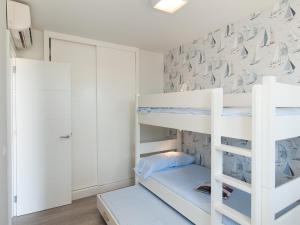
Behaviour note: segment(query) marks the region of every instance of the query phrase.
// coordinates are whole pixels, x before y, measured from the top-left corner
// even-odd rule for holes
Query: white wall
[[[161,53],[156,53],[148,51],[141,50],[140,53],[140,94],[145,94],[162,93],[163,91],[163,86],[164,82],[163,78],[163,70],[164,64],[163,59],[164,61],[163,54]]]
[[[8,221],[8,197],[7,184],[8,186],[7,177],[7,171],[6,150],[6,92],[6,61],[7,63],[6,56],[7,58],[6,49],[6,0],[0,0],[0,59],[0,225],[5,225],[9,224]]]
[[[140,95],[146,94],[161,93],[163,92],[163,83],[164,85],[163,76],[163,69],[164,65],[163,58],[163,53],[157,53],[141,50],[140,53]],[[144,142],[153,140],[162,139],[168,135],[168,129],[158,127],[142,125],[141,130],[141,141]]]

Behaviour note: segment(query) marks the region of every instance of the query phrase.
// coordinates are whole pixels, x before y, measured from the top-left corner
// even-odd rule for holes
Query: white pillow
[[[155,171],[156,172],[169,168],[183,166],[191,164],[195,162],[195,157],[184,153],[182,152],[169,152],[167,153],[163,153],[154,155],[140,159],[140,160],[134,170],[137,175],[141,178],[145,179],[152,175]]]

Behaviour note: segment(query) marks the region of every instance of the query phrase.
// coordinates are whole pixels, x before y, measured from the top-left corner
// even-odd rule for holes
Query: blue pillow
[[[135,168],[135,172],[139,178],[145,179],[152,175],[155,171],[156,172],[169,168],[183,166],[188,165],[194,163],[195,159],[195,157],[184,153],[182,152],[166,152],[168,153],[163,153],[154,155],[147,157],[141,158]]]

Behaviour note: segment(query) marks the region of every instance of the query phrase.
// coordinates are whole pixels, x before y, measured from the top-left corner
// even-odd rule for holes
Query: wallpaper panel
[[[250,92],[253,85],[261,82],[263,76],[271,75],[276,76],[278,81],[288,83],[299,84],[300,80],[300,0],[289,1],[285,0],[276,0],[273,9],[260,12],[255,12],[245,19],[235,23],[227,24],[190,43],[183,44],[167,52],[164,59],[164,91],[169,92],[224,87],[224,93],[237,93]],[[276,142],[276,186],[281,184],[300,175],[300,138]],[[210,167],[210,137],[207,135],[184,132],[183,136],[183,150],[197,156],[197,163]],[[224,170],[227,173],[251,183],[251,165],[249,159],[225,153]],[[247,141],[223,138],[223,143],[249,148],[252,144]]]

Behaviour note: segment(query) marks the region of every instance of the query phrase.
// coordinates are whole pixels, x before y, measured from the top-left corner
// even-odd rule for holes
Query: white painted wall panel
[[[133,177],[134,153],[134,129],[135,101],[136,79],[136,57],[134,52],[125,51],[102,47],[99,47],[99,67],[100,71],[98,79],[98,122],[99,160],[99,185],[107,184],[127,179]]]
[[[51,53],[52,61],[57,62],[65,62],[71,64],[72,111],[72,176],[73,190],[78,190],[98,185],[97,184],[97,117],[96,113],[97,91],[97,51],[96,46],[81,44],[62,40],[52,39],[51,44]]]
[[[6,109],[7,111],[6,104],[6,69],[7,57],[6,53],[7,51],[6,46],[7,48],[6,39],[6,0],[0,0],[0,59],[0,185],[0,225],[8,225],[8,206],[7,175],[6,151]]]

